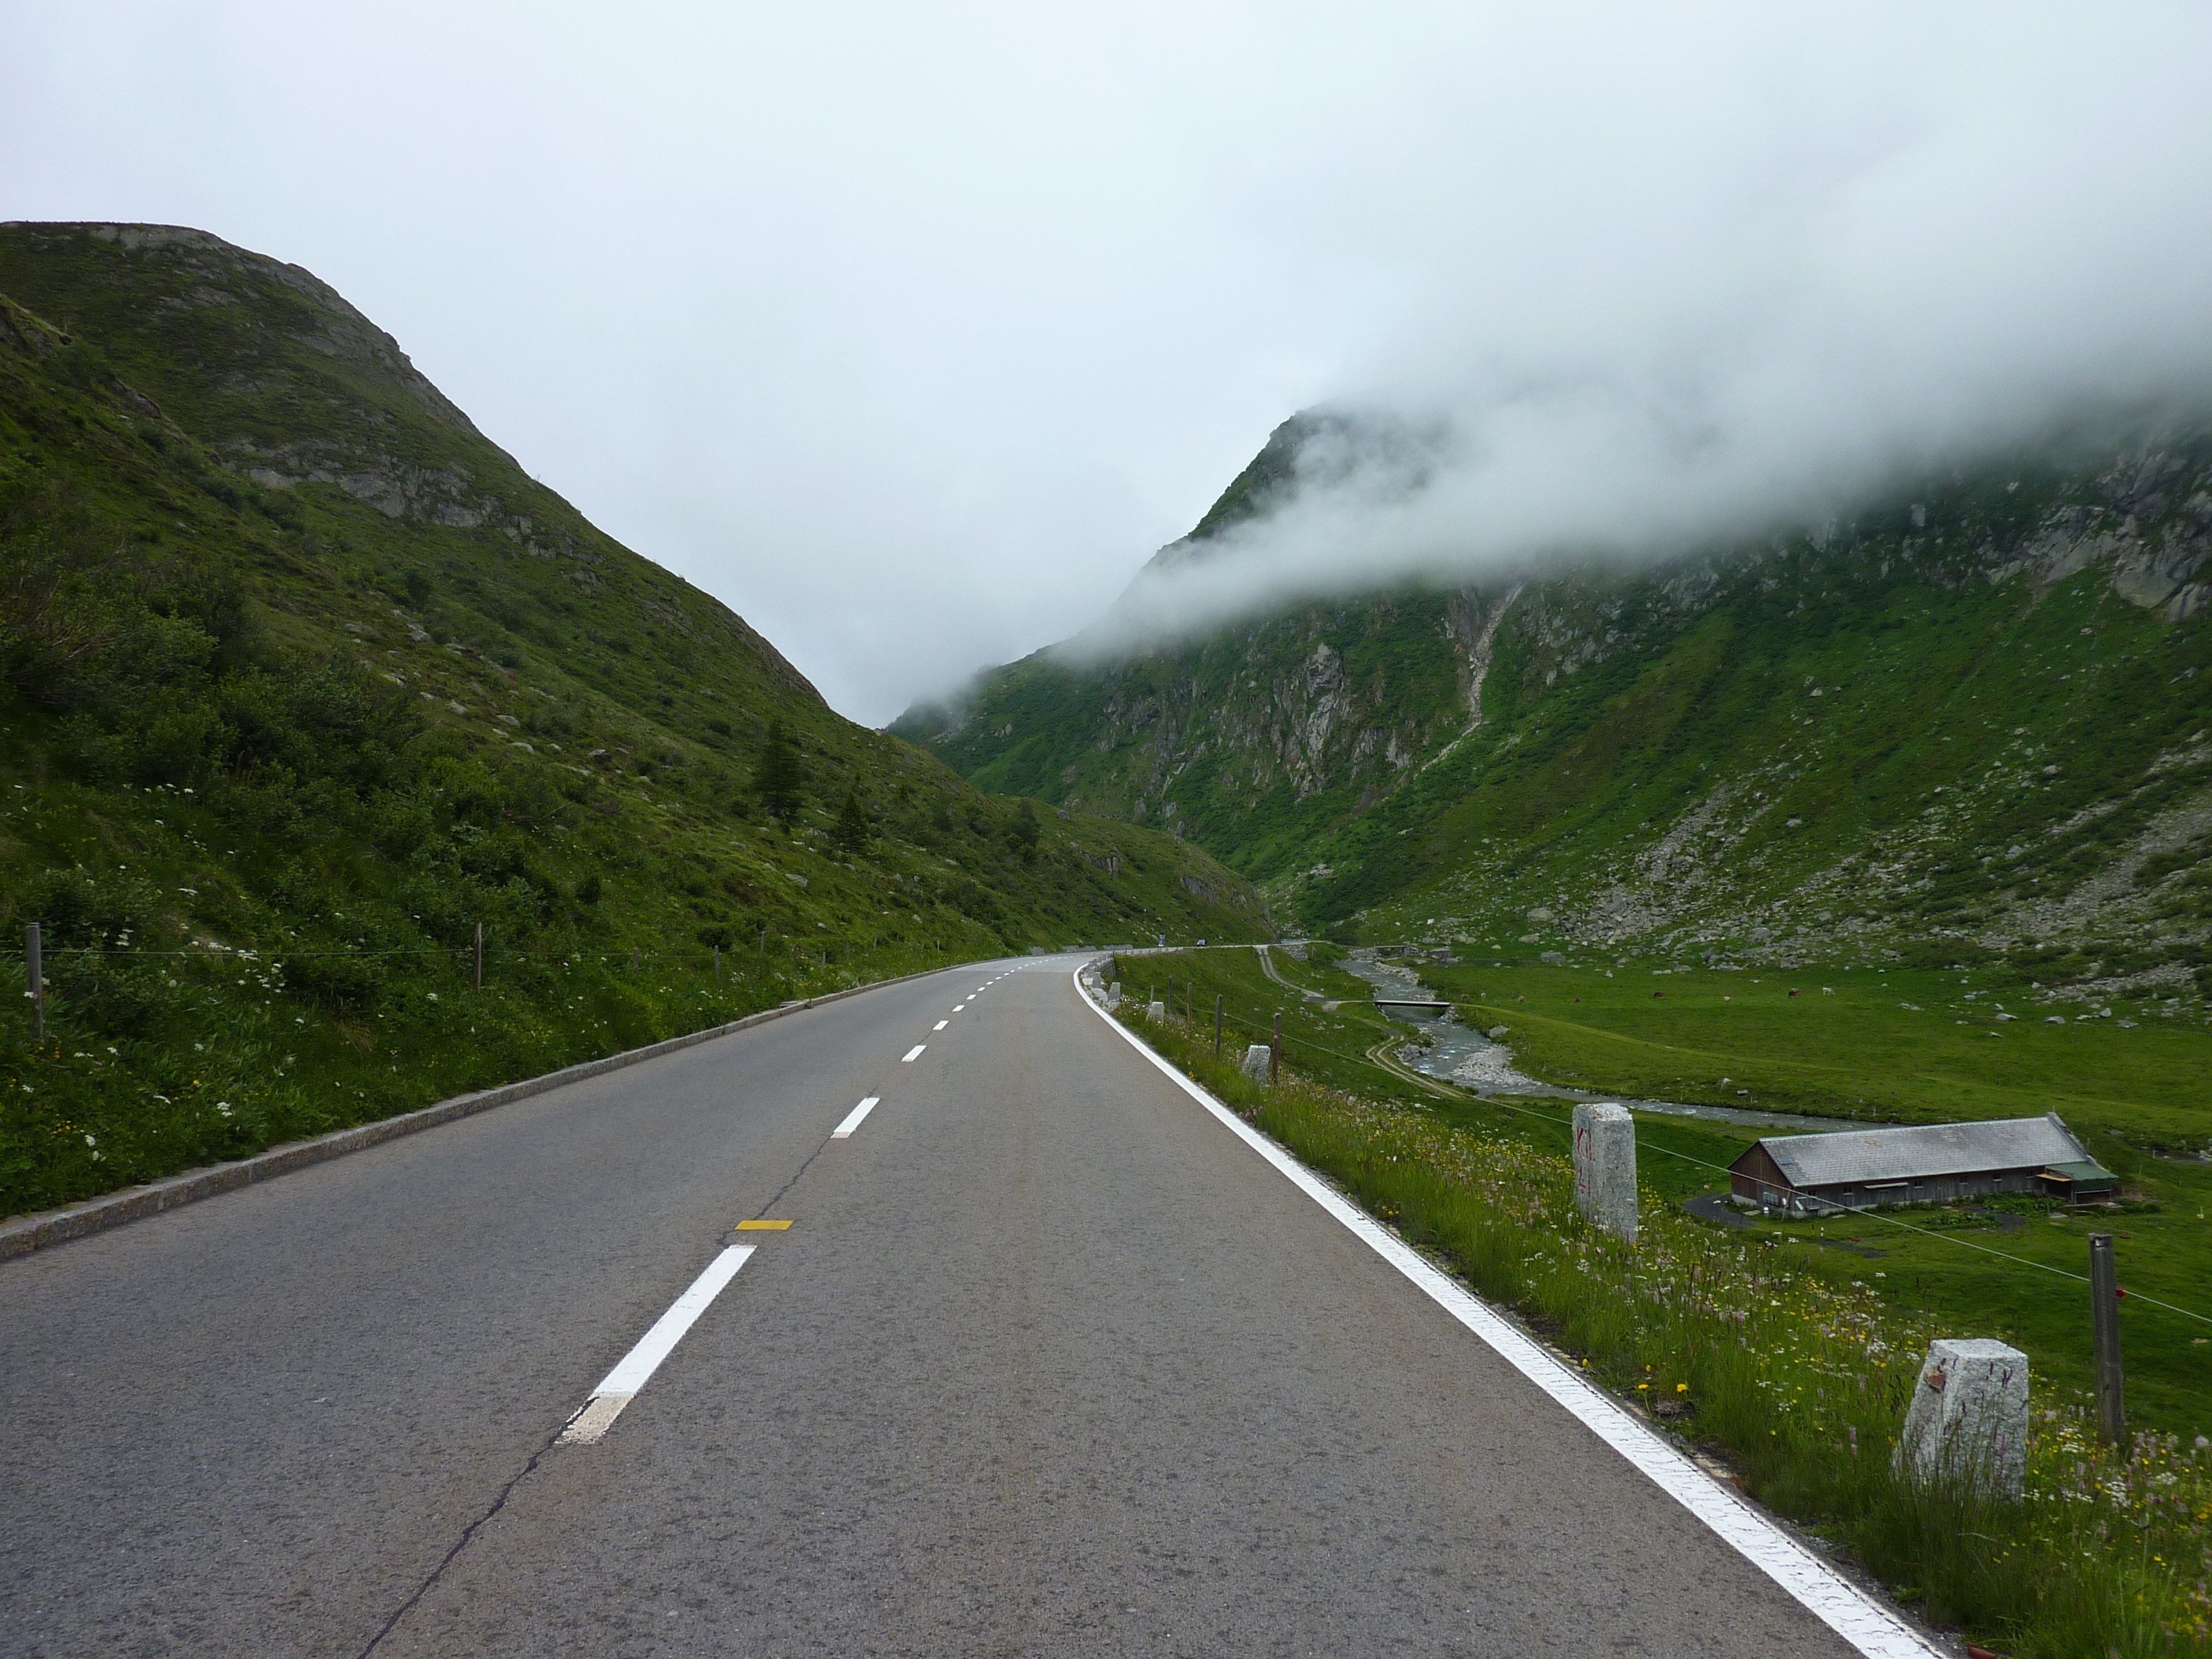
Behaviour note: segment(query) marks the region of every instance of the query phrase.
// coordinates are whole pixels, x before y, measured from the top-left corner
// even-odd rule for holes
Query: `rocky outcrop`
[[[2212,786],[2186,744],[2142,771],[2112,770],[2165,719],[2162,702],[2203,702],[2182,635],[2212,596],[2212,440],[2193,433],[2122,447],[2085,462],[2030,463],[1922,481],[1884,506],[1659,565],[1560,563],[1510,582],[1299,606],[1181,645],[1093,667],[1038,657],[989,678],[957,721],[916,733],[977,781],[1172,826],[1257,878],[1308,925],[1352,911],[1440,938],[1460,926],[1581,947],[1786,963],[1838,947],[1879,951],[1909,938],[1949,938],[1992,947],[2126,928],[2182,946],[2212,930],[2212,907],[2197,918],[2184,852],[2212,845],[2195,793]],[[1288,424],[1172,558],[1208,557],[1210,538],[1300,486]],[[2112,773],[2087,820],[2055,805],[2088,772]],[[1970,677],[2008,659],[2049,664],[2047,680]],[[1923,668],[1883,659],[1909,633]],[[1834,640],[1860,638],[1869,656],[1835,658]],[[1479,830],[1473,798],[1501,828]]]

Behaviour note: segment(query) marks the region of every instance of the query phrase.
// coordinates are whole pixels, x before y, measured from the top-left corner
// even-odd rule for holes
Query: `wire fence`
[[[1468,1091],[1440,1079],[1392,1066],[1372,1053],[1354,1055],[1285,1031],[1277,1036],[1272,1024],[1257,1026],[1223,1008],[1220,1012],[1223,1044],[1231,1026],[1244,1033],[1257,1032],[1281,1043],[1376,1070],[1401,1082],[1413,1081],[1433,1090],[1440,1097],[1456,1098],[1493,1110],[1528,1118],[1572,1134],[1572,1118]],[[2091,1276],[1958,1237],[1946,1231],[1919,1226],[1892,1212],[1812,1196],[1809,1201],[1820,1206],[1816,1214],[1850,1217],[1949,1244],[2012,1264],[2087,1285]],[[1729,1167],[1639,1137],[1639,1147],[1728,1177],[1734,1175]],[[2127,1291],[2125,1298],[2211,1327],[2212,1316],[2136,1291]],[[1187,1000],[1185,1015],[1178,1021],[1173,1004],[1174,981],[1170,981],[1169,1018],[1188,1027],[1201,1041],[1206,1034],[1204,1019],[1193,1018]],[[1425,1001],[1455,1008],[1486,1006],[1437,997]],[[1302,994],[1308,990],[1270,971],[1268,977]],[[1384,1041],[1389,1044],[1403,1041],[1394,1034]]]
[[[475,937],[457,945],[230,945],[208,939],[171,948],[118,945],[106,937],[98,945],[58,944],[46,938],[42,921],[26,923],[20,951],[0,951],[0,959],[20,963],[32,1042],[46,1041],[50,1003],[88,992],[96,1000],[103,988],[79,978],[94,964],[203,962],[260,973],[256,983],[270,994],[302,993],[314,1001],[319,980],[328,989],[332,963],[392,963],[405,959],[451,964],[457,976],[475,993],[485,990],[487,972],[523,964],[572,969],[580,963],[668,975],[687,972],[703,983],[777,983],[796,989],[833,972],[848,983],[859,963],[884,961],[883,933],[872,930],[865,947],[851,938],[816,941],[761,932],[754,939],[673,945],[659,944],[598,948],[568,945],[520,946],[501,943],[482,924],[473,924]],[[894,939],[899,957],[950,959],[940,936],[927,942]],[[287,966],[294,966],[307,983],[285,982]],[[339,1001],[358,1001],[357,985],[339,994]],[[185,988],[173,977],[166,988],[173,994]],[[661,989],[674,988],[665,976]]]
[[[824,965],[882,950],[879,939],[863,947],[808,945],[796,939],[781,939],[773,953],[763,942],[733,941],[730,945],[648,945],[603,948],[550,946],[530,948],[495,944],[488,937],[481,950],[486,964],[499,961],[690,961],[705,964],[758,961],[770,955]],[[37,949],[46,964],[64,958],[130,960],[149,958],[264,962],[301,959],[384,959],[404,957],[471,959],[478,948],[471,943],[407,946],[303,947],[210,943],[169,949],[61,945],[46,942]],[[907,945],[902,948],[921,954],[946,954],[940,940]],[[30,951],[0,948],[0,958],[28,966]]]

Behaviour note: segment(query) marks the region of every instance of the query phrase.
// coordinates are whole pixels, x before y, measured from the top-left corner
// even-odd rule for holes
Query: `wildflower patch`
[[[2096,1443],[2085,1399],[2035,1379],[2021,1501],[2011,1503],[1970,1478],[1916,1482],[1892,1465],[1922,1357],[1937,1337],[1972,1336],[1892,1309],[1866,1279],[1841,1284],[1787,1266],[1785,1255],[1702,1226],[1645,1189],[1640,1236],[1633,1244],[1589,1224],[1577,1212],[1572,1162],[1509,1133],[1461,1128],[1421,1109],[1326,1088],[1285,1069],[1273,1089],[1253,1083],[1179,1020],[1125,1022],[1192,1077],[1492,1302],[1513,1308],[1656,1424],[1733,1465],[1747,1492],[1850,1553],[1937,1624],[1958,1626],[2017,1656],[2212,1653],[2212,1444],[2145,1431],[2120,1450]]]

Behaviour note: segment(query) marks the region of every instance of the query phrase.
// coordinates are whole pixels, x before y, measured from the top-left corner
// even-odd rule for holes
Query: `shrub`
[[[285,976],[290,989],[306,1003],[338,1013],[356,1013],[372,1011],[378,1001],[380,974],[374,962],[349,952],[330,951],[285,957]]]

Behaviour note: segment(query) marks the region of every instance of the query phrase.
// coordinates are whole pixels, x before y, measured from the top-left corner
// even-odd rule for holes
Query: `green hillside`
[[[20,224],[0,227],[0,910],[18,995],[23,922],[45,924],[52,1040],[34,1050],[20,1015],[0,1035],[0,1212],[40,1206],[623,1048],[838,985],[1036,945],[1133,938],[1264,938],[1267,916],[1253,890],[1197,849],[1158,831],[981,793],[925,752],[841,719],[767,642],[720,603],[609,539],[477,432],[379,330],[309,274],[187,229]],[[472,988],[477,927],[484,929],[483,989]]]
[[[2195,430],[2060,459],[2019,460],[1907,485],[1849,520],[1652,566],[1553,565],[1515,580],[1301,606],[1097,668],[1045,652],[988,676],[953,710],[917,710],[900,724],[978,784],[1178,830],[1261,884],[1285,924],[1368,940],[1473,943],[1590,963],[1972,963],[2093,1006],[2127,994],[2168,1012],[2201,1009],[2212,902],[2212,634],[2205,627],[2212,532],[2212,441]],[[1291,424],[1231,491],[1280,492],[1301,429]],[[1161,558],[1206,556],[1206,526]],[[1237,516],[1227,497],[1207,524]]]

